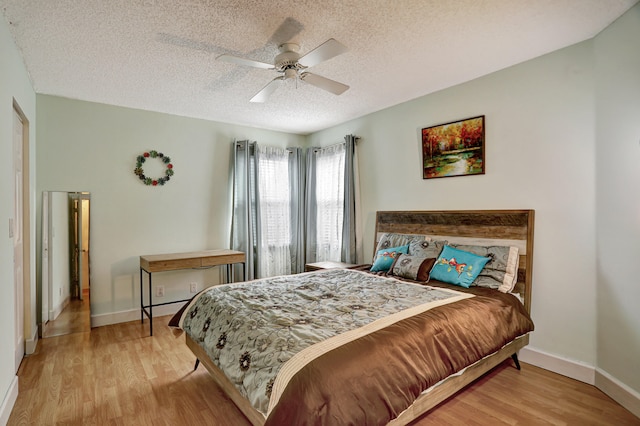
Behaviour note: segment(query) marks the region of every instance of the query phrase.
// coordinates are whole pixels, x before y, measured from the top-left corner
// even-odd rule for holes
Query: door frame
[[[71,276],[72,280],[76,282],[76,288],[77,294],[75,295],[79,300],[83,300],[83,290],[89,287],[89,283],[85,281],[84,269],[89,267],[84,258],[84,253],[89,253],[89,246],[85,247],[84,240],[84,224],[89,225],[90,208],[87,209],[86,218],[83,206],[84,202],[90,203],[91,198],[91,194],[87,192],[70,192],[69,196],[72,204],[69,215],[71,223],[70,229],[74,236],[74,241],[70,241],[71,256],[73,268]]]
[[[40,334],[44,333],[44,326],[49,320],[49,303],[50,269],[49,238],[51,217],[50,208],[50,195],[49,191],[42,191],[42,200],[41,251],[41,291],[40,304],[41,302]]]
[[[83,301],[84,295],[84,290],[90,288],[90,214],[91,194],[87,192],[80,192],[78,195],[78,209],[77,224],[78,246],[78,271],[79,299]],[[86,203],[87,209],[85,213],[84,207]],[[88,241],[85,247],[85,239]],[[87,231],[85,236],[85,226]],[[84,274],[86,270],[88,273]]]
[[[32,297],[31,278],[31,233],[30,184],[30,151],[29,147],[30,133],[30,123],[17,101],[13,98],[13,113],[17,115],[22,124],[22,143],[21,147],[22,167],[22,215],[21,219],[22,247],[22,305],[15,308],[22,310],[23,339],[24,351],[25,354],[33,352],[37,338],[37,334],[32,336],[31,311],[31,301]],[[21,277],[15,277],[15,267],[14,270],[14,280]],[[20,349],[15,347],[16,353]]]

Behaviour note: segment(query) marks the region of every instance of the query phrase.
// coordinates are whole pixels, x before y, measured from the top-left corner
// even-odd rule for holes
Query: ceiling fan
[[[302,56],[298,53],[299,47],[296,43],[285,43],[279,46],[280,53],[274,58],[273,64],[267,63],[226,54],[220,55],[215,59],[242,65],[265,69],[273,69],[282,74],[271,81],[249,101],[254,102],[265,102],[270,95],[275,91],[282,82],[289,79],[300,80],[334,94],[339,95],[346,91],[349,86],[316,74],[310,73],[306,69],[343,53],[348,50],[343,44],[331,38],[319,46]]]

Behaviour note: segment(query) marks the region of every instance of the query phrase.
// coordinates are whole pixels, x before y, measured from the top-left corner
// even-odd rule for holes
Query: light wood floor
[[[58,336],[66,334],[89,331],[91,326],[90,323],[90,305],[89,294],[88,290],[83,293],[83,300],[75,298],[71,300],[68,304],[55,320],[49,321],[45,326],[43,334],[46,337]]]
[[[176,336],[166,325],[169,317],[154,318],[154,337],[149,337],[148,319],[144,325],[134,322],[96,328],[90,331],[40,340],[35,354],[24,359],[19,371],[19,395],[7,425],[248,425],[248,422],[213,382],[203,367],[193,372],[194,357],[185,345],[183,336]],[[640,425],[640,420],[592,386],[523,363],[521,371],[515,370],[510,361],[504,363],[456,396],[435,409],[415,425]]]

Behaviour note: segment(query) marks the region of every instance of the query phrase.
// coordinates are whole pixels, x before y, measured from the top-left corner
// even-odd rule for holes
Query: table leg
[[[140,305],[141,323],[145,322],[144,321],[144,311],[143,292],[143,270],[144,269],[140,268]]]
[[[153,334],[153,311],[152,313],[153,306],[152,285],[152,274],[150,271],[148,274],[149,289],[149,293],[150,303],[149,310],[150,330],[150,336],[154,335]]]

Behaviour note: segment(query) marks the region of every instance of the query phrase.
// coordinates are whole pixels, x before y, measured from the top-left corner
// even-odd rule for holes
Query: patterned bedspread
[[[276,403],[288,380],[296,370],[290,372],[285,379],[276,378],[287,362],[302,350],[306,360],[314,359],[313,351],[319,343],[336,341],[351,332],[354,339],[361,335],[432,307],[472,297],[472,295],[451,290],[420,285],[352,270],[338,269],[270,278],[243,283],[215,286],[201,293],[183,313],[180,326],[195,341],[203,347],[211,359],[258,411],[266,415]],[[294,359],[300,362],[300,354]]]

